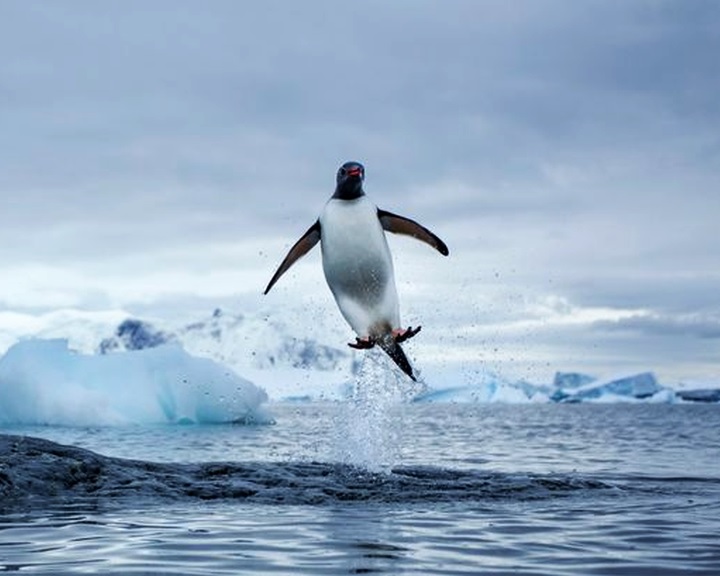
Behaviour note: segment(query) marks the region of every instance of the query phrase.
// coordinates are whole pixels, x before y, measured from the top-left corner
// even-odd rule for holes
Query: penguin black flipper
[[[388,334],[388,336],[377,339],[377,343],[406,375],[408,375],[415,383],[417,380],[413,373],[413,369],[402,348],[392,336]]]
[[[280,265],[265,289],[264,294],[266,295],[283,274],[298,260],[310,251],[321,239],[321,229],[319,221],[316,221],[292,247]]]
[[[430,245],[446,257],[450,253],[446,244],[437,236],[429,230],[415,221],[410,219],[384,210],[378,209],[378,217],[384,230],[394,233],[411,236]]]

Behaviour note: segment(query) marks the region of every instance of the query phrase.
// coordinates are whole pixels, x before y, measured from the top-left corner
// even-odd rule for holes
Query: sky
[[[149,317],[186,317],[219,307],[293,316],[298,332],[324,332],[331,343],[351,336],[325,287],[317,250],[296,265],[265,298],[261,291],[290,246],[318,215],[333,190],[335,170],[347,159],[365,163],[367,195],[380,207],[419,220],[446,241],[452,254],[446,259],[413,239],[391,237],[403,320],[425,328],[410,346],[416,359],[492,369],[537,380],[561,369],[601,374],[652,368],[662,379],[720,377],[720,4],[714,1],[568,0],[329,1],[124,1],[0,2],[0,306],[0,318],[40,315],[56,310],[103,311],[120,309]]]

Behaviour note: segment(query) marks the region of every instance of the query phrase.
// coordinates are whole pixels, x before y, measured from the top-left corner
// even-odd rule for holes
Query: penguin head
[[[336,178],[336,189],[333,197],[346,200],[351,200],[364,195],[362,185],[365,175],[365,170],[363,165],[358,162],[352,161],[344,163],[338,170]]]

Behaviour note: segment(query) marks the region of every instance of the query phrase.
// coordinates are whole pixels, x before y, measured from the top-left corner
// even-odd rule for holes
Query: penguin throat
[[[339,183],[336,187],[333,198],[345,200],[353,200],[359,198],[365,194],[362,188],[362,181],[358,179],[358,180],[353,179],[351,180],[346,180]]]

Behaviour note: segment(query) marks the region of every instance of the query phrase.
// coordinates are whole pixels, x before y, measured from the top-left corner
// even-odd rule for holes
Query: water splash
[[[343,463],[363,468],[373,472],[387,472],[401,461],[401,434],[403,427],[403,405],[422,392],[425,384],[413,382],[398,370],[389,358],[380,349],[373,349],[364,353],[359,371],[355,377],[351,399],[340,413],[335,428],[337,432],[336,446],[339,460]]]

